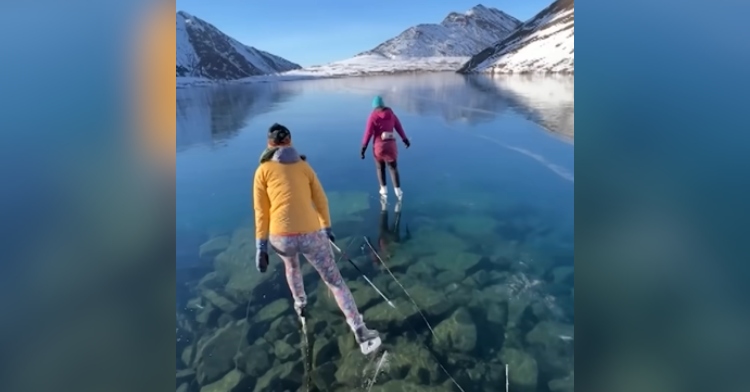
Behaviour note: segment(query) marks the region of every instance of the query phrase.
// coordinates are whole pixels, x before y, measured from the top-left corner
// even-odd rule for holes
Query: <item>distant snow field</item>
[[[377,55],[361,55],[346,60],[334,62],[326,65],[309,67],[298,70],[294,70],[283,73],[282,75],[299,75],[329,77],[342,76],[355,76],[371,74],[386,74],[412,72],[428,72],[455,71],[470,58],[468,57],[433,57],[411,58],[388,58]]]

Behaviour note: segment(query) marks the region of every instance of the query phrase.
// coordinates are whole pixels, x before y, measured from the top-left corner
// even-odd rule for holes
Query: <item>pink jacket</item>
[[[372,138],[373,140],[373,145],[375,145],[391,141],[395,142],[395,138],[389,137],[390,135],[386,134],[386,138],[382,138],[384,133],[388,133],[392,134],[394,130],[398,133],[402,140],[406,140],[407,138],[400,122],[398,118],[392,110],[386,107],[387,108],[373,110],[368,118],[364,135],[362,142],[362,147],[366,148]]]

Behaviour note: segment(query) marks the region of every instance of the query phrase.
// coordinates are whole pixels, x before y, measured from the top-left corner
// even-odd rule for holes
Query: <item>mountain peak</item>
[[[440,24],[418,24],[403,31],[400,35],[382,43],[375,48],[358,55],[378,55],[393,59],[402,57],[409,58],[442,57],[469,57],[491,44],[504,38],[520,25],[521,21],[495,8],[488,8],[480,3],[464,13],[454,12],[449,13]]]
[[[485,72],[494,73],[516,73],[549,72],[574,73],[574,0],[555,0],[552,4],[521,25],[511,34],[474,55],[458,72],[463,73]]]
[[[282,58],[246,45],[225,34],[213,25],[184,11],[178,11],[176,25],[176,56],[177,76],[201,77],[217,80],[229,80],[258,75],[277,73],[300,68],[300,66]]]

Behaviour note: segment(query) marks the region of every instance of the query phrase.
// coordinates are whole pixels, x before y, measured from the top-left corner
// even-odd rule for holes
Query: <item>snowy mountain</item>
[[[214,80],[232,80],[257,75],[273,74],[301,68],[299,65],[274,55],[243,44],[225,34],[211,24],[180,10],[176,18],[176,77],[203,78]]]
[[[557,0],[528,21],[522,24],[518,29],[502,40],[474,55],[458,72],[463,73],[524,73],[541,72],[574,73],[574,0]]]
[[[491,44],[504,38],[521,24],[519,20],[495,8],[488,8],[480,4],[463,13],[452,12],[439,24],[422,24],[411,27],[395,37],[384,42],[373,49],[359,54],[356,56],[377,55],[392,59],[407,57],[451,57],[472,56]]]
[[[439,24],[422,24],[409,28],[397,36],[384,42],[373,49],[360,53],[352,58],[320,66],[309,67],[299,71],[294,71],[289,74],[316,76],[348,76],[425,71],[455,71],[473,55],[495,42],[505,37],[522,24],[519,20],[497,9],[486,7],[480,4],[463,13],[452,12]]]

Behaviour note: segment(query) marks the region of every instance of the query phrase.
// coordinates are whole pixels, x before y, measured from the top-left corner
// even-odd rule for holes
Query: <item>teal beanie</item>
[[[372,102],[372,107],[375,108],[381,108],[385,106],[385,105],[381,96],[375,96]]]

